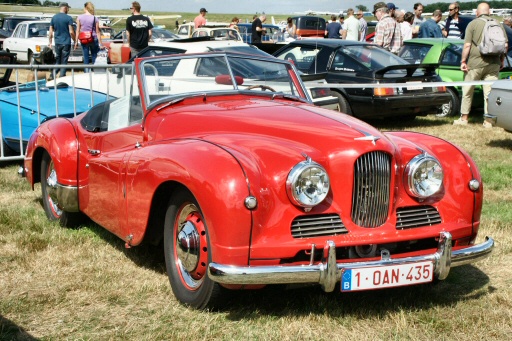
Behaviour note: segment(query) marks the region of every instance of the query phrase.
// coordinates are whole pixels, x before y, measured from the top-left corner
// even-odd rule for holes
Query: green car
[[[443,81],[448,82],[454,82],[463,81],[463,72],[460,70],[461,56],[464,41],[459,39],[419,38],[404,41],[404,44],[400,52],[399,56],[411,63],[417,64],[422,63],[440,63],[437,72]],[[452,116],[459,115],[460,111],[460,101],[462,94],[462,88],[457,86],[455,87],[447,87],[447,91],[451,94],[452,99],[449,103],[442,106],[441,113],[437,116]],[[473,108],[483,108],[483,95],[481,86],[476,86],[472,104]],[[510,79],[512,75],[512,61],[509,55],[505,62],[505,66],[500,72],[499,79],[505,78]]]

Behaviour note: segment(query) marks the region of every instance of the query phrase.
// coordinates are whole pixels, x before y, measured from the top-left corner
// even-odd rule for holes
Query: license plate
[[[424,87],[421,86],[422,83],[420,82],[406,82],[407,88],[407,90],[420,90]]]
[[[80,62],[84,59],[82,57],[70,56],[68,59],[69,62]]]
[[[384,266],[349,269],[344,269],[342,273],[341,284],[341,291],[353,291],[377,289],[432,282],[433,278],[433,263],[430,261],[423,262]]]

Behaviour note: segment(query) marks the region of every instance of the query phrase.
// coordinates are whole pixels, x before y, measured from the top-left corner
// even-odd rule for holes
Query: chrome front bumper
[[[334,290],[336,283],[340,281],[343,269],[405,264],[426,261],[432,261],[434,265],[434,274],[436,279],[443,280],[448,276],[451,267],[459,266],[475,262],[485,258],[490,255],[494,246],[494,240],[488,236],[484,243],[468,247],[464,249],[452,251],[452,235],[448,232],[441,232],[437,249],[435,253],[429,255],[392,259],[389,254],[383,253],[380,260],[374,261],[347,263],[336,263],[336,248],[333,241],[327,241],[324,247],[322,261],[317,264],[293,266],[249,266],[245,267],[225,265],[214,263],[209,263],[209,276],[213,281],[223,284],[281,284],[304,283],[319,283],[325,292],[330,292]]]

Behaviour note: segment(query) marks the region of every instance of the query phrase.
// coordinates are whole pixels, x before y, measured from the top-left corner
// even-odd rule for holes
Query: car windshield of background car
[[[408,62],[412,64],[420,64],[423,60],[431,48],[431,45],[415,44],[404,44],[399,54],[399,56]]]
[[[351,57],[356,60],[357,60],[367,67],[372,70],[378,70],[389,66],[400,65],[404,65],[408,64],[405,60],[377,46],[369,45],[350,45],[341,47],[340,51],[346,55]],[[398,73],[404,73],[404,70],[393,70],[387,73],[389,74]]]
[[[184,97],[207,93],[211,95],[228,91],[249,90],[253,86],[255,94],[268,94],[274,92],[298,97],[300,93],[296,87],[296,83],[291,78],[292,67],[288,63],[276,62],[251,58],[228,56],[211,55],[198,57],[192,56],[168,57],[146,60],[141,63],[145,96],[148,107],[163,99],[171,101],[175,98],[179,99]],[[301,99],[307,99],[303,95]],[[231,72],[235,78],[231,77]]]
[[[296,67],[298,69],[304,72],[308,72],[315,61],[318,54],[322,49],[321,47],[316,48],[311,46],[291,46],[290,48],[284,51],[277,56],[278,59],[291,61]]]

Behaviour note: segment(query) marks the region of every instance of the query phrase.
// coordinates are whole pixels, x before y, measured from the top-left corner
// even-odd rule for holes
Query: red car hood
[[[395,147],[385,135],[369,125],[344,114],[301,103],[276,100],[272,102],[253,98],[226,101],[208,99],[206,103],[186,104],[164,113],[153,137],[158,140],[171,136],[181,138],[192,137],[202,139],[221,146],[247,161],[254,160],[260,165],[280,164],[276,170],[293,166],[307,155],[327,168],[332,159],[350,156],[356,158],[363,153],[375,150],[387,151],[390,155],[395,153]],[[175,127],[180,127],[178,132]]]

